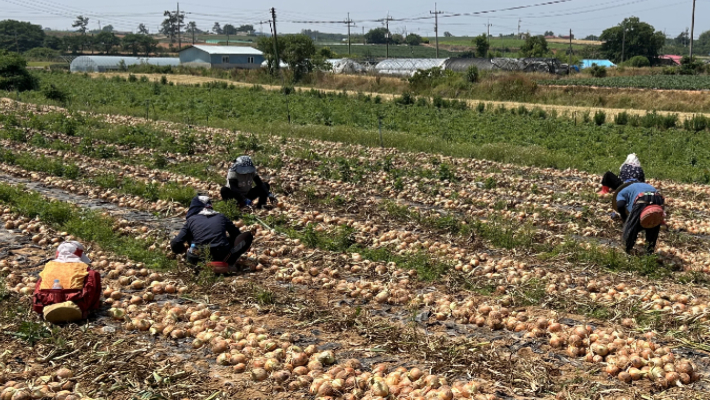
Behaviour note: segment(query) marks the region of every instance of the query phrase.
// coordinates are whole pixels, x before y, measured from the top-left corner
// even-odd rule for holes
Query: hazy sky
[[[438,2],[438,9],[447,13],[466,13],[475,14],[485,11],[497,11],[483,14],[453,17],[440,17],[440,35],[447,31],[457,35],[477,35],[485,31],[487,23],[491,23],[490,32],[494,35],[517,32],[519,18],[522,31],[537,34],[550,30],[558,34],[566,34],[571,28],[577,38],[593,34],[598,35],[604,29],[617,24],[625,17],[635,16],[674,37],[691,24],[692,0],[570,0],[559,4],[543,5],[514,10],[500,11],[506,8],[540,4],[551,0],[506,0],[484,1],[443,0]],[[434,35],[434,21],[430,13],[434,8],[434,1],[408,0],[378,1],[374,0],[346,1],[324,0],[273,0],[266,2],[241,2],[221,0],[203,1],[189,0],[180,2],[181,11],[187,12],[186,21],[195,21],[200,29],[210,29],[215,21],[237,25],[252,24],[259,30],[259,22],[264,21],[263,30],[268,32],[269,7],[276,7],[278,33],[297,32],[305,28],[324,32],[346,32],[345,23],[328,23],[324,21],[345,21],[348,11],[356,24],[353,31],[360,32],[382,25],[377,20],[389,15],[397,20],[390,22],[390,29],[394,32],[407,31],[429,36]],[[116,30],[135,30],[139,23],[145,23],[151,32],[155,32],[163,18],[163,11],[175,9],[176,3],[172,1],[121,0],[115,1],[93,0],[0,0],[0,19],[13,19],[29,21],[56,29],[70,29],[75,16],[81,14],[90,17],[90,28],[97,29],[99,22],[103,25],[112,24]],[[710,0],[696,0],[695,37],[710,28]]]

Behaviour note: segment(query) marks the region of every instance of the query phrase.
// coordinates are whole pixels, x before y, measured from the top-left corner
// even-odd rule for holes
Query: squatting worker
[[[234,272],[238,269],[234,266],[239,258],[249,250],[253,241],[253,236],[250,231],[242,233],[228,218],[213,209],[210,197],[199,195],[192,200],[186,216],[186,221],[179,233],[171,242],[171,248],[174,253],[179,254],[187,252],[186,258],[189,263],[195,265],[209,258],[211,261],[227,263],[230,271],[218,271],[222,272]]]
[[[68,241],[59,245],[56,252],[55,259],[46,264],[37,282],[33,296],[33,311],[44,315],[45,320],[54,323],[70,322],[88,318],[90,312],[100,307],[101,287],[101,279],[100,274],[89,267],[91,261],[84,253],[85,249],[78,241]]]
[[[619,176],[609,171],[604,174],[601,182],[602,188],[599,194],[605,194],[611,191],[615,191],[624,184],[630,182],[645,182],[645,175],[640,162],[635,153],[633,153],[628,155],[626,160],[621,166]]]
[[[235,199],[241,206],[251,206],[254,200],[258,199],[257,208],[262,208],[266,203],[268,198],[272,203],[276,203],[276,198],[270,191],[270,187],[268,183],[262,181],[258,174],[255,166],[252,160],[249,156],[244,155],[237,158],[229,169],[227,177],[227,185],[221,189],[221,196],[224,201]]]
[[[645,183],[634,183],[624,188],[618,193],[616,198],[617,204],[617,210],[625,222],[623,230],[622,238],[625,243],[625,249],[628,254],[634,246],[638,235],[642,229],[646,231],[646,249],[648,254],[653,253],[659,235],[660,227],[664,220],[664,197],[652,186]]]

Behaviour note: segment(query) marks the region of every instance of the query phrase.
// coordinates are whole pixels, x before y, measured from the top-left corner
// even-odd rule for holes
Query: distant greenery
[[[38,88],[38,79],[29,73],[27,69],[27,62],[22,56],[17,53],[7,51],[0,49],[0,90],[13,91],[24,91]]]
[[[680,130],[676,121],[652,117],[623,125],[608,123],[596,125],[589,115],[582,124],[566,117],[558,118],[541,110],[507,109],[500,107],[485,107],[485,112],[476,112],[452,103],[431,101],[406,95],[391,103],[365,95],[348,97],[342,94],[325,94],[317,91],[291,92],[287,98],[282,93],[250,88],[230,88],[225,84],[206,87],[160,85],[157,92],[153,83],[130,83],[124,80],[93,79],[79,75],[44,73],[42,78],[70,93],[74,107],[93,111],[144,116],[146,98],[156,107],[150,117],[182,122],[189,118],[196,123],[225,128],[336,140],[379,146],[378,116],[382,116],[385,145],[410,150],[435,152],[562,169],[572,167],[593,172],[602,172],[617,165],[629,153],[634,152],[647,161],[644,166],[648,174],[656,177],[684,181],[710,182],[710,149],[706,144],[710,138],[710,130]],[[31,92],[25,95],[30,102],[51,103],[39,92]],[[695,125],[703,128],[703,122],[699,121]]]
[[[620,76],[597,79],[580,78],[557,80],[541,81],[540,84],[568,85],[587,86],[600,86],[618,88],[635,88],[658,89],[697,90],[706,90],[710,89],[710,76],[706,75],[697,75],[693,76],[683,75],[642,75],[640,76]]]

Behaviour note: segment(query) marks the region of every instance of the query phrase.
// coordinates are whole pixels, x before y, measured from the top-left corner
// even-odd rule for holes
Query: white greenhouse
[[[180,58],[156,58],[113,56],[81,56],[76,58],[71,62],[70,69],[71,72],[102,72],[120,70],[122,66],[121,60],[125,66],[143,65],[168,66],[176,67],[180,65]]]
[[[424,70],[439,67],[443,69],[447,59],[387,59],[378,63],[375,67],[375,73],[386,75],[409,76],[413,76],[418,70]]]

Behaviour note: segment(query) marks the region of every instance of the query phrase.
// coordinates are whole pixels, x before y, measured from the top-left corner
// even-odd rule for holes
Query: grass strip
[[[24,188],[0,183],[0,202],[10,207],[12,211],[30,218],[38,217],[55,229],[64,231],[83,240],[95,243],[104,250],[109,251],[117,255],[127,257],[134,261],[143,263],[149,268],[161,270],[176,268],[177,262],[168,258],[165,254],[159,251],[149,249],[152,243],[127,236],[122,236],[113,230],[115,219],[102,215],[96,211],[82,209],[69,203],[49,200],[37,192],[28,191]]]

